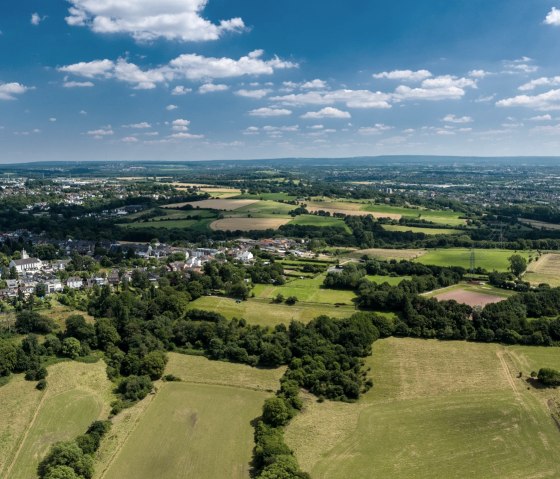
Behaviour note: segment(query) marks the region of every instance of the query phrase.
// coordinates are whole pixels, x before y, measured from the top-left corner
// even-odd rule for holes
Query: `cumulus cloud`
[[[351,118],[351,114],[349,112],[343,111],[333,107],[327,107],[315,112],[308,112],[302,115],[301,118],[306,119],[320,119],[327,118],[346,119]]]
[[[238,32],[246,28],[241,18],[222,20],[216,25],[201,16],[208,0],[159,0],[155,2],[151,0],[68,0],[71,4],[66,22],[72,26],[82,26],[90,28],[94,32],[104,34],[115,34],[119,33],[128,34],[138,41],[150,41],[160,38],[189,42],[216,40],[227,32]]]
[[[138,138],[137,138],[133,136],[128,136],[121,139],[121,141],[125,143],[135,143],[139,141]]]
[[[198,90],[198,93],[203,94],[216,92],[225,91],[229,89],[229,86],[222,84],[204,83],[206,84],[201,85]]]
[[[192,92],[192,90],[191,88],[187,88],[184,86],[179,85],[179,86],[174,87],[171,93],[172,95],[177,96],[185,95],[188,93]]]
[[[560,85],[560,76],[553,77],[543,77],[536,79],[530,81],[520,86],[518,90],[525,91],[529,91],[533,90],[538,87],[545,86],[550,86],[548,87],[556,86]]]
[[[428,78],[432,76],[432,73],[427,70],[424,69],[415,71],[409,70],[403,70],[385,71],[380,73],[372,74],[373,78],[378,79],[384,79],[406,81],[421,81]]]
[[[249,111],[249,115],[253,116],[262,117],[271,117],[288,116],[292,114],[292,111],[287,109],[275,108],[264,107],[256,109]]]
[[[109,124],[108,126],[100,128],[101,129],[91,130],[87,132],[87,135],[91,136],[96,139],[101,139],[105,137],[114,135],[114,131],[113,131],[111,126]]]
[[[168,64],[155,68],[143,70],[138,66],[123,58],[119,58],[116,62],[107,59],[84,62],[63,66],[57,69],[62,72],[90,79],[98,78],[103,79],[114,79],[132,84],[135,89],[153,89],[159,84],[171,81],[184,79],[209,82],[214,79],[221,79],[238,77],[250,75],[269,75],[280,69],[296,68],[297,64],[275,57],[269,60],[262,59],[263,50],[256,50],[238,59],[206,57],[198,54],[184,54],[174,59]]]
[[[178,106],[173,104],[169,104],[171,105],[167,105],[165,109],[168,111],[172,111],[178,109]]]
[[[342,90],[327,91],[323,92],[319,91],[315,91],[272,97],[273,101],[280,102],[284,104],[301,106],[310,105],[332,105],[338,103],[342,103],[351,108],[373,108],[384,109],[391,108],[390,101],[391,95],[380,92],[374,92],[367,90],[360,90],[340,89]]]
[[[300,86],[301,89],[326,89],[328,85],[325,81],[318,79],[314,79],[314,80],[302,83]]]
[[[244,89],[240,89],[235,92],[236,95],[243,97],[257,99],[261,99],[268,95],[272,90],[268,89],[256,89],[252,90]]]
[[[447,114],[442,120],[443,122],[459,124],[469,123],[473,121],[472,117],[468,116],[466,116],[458,117],[453,114]]]
[[[190,121],[185,119],[177,119],[172,122],[172,129],[175,131],[182,132],[187,131],[190,124]]]
[[[560,26],[560,10],[555,7],[551,7],[553,8],[550,10],[545,18],[544,23],[548,25],[556,26]]]
[[[466,94],[466,88],[477,88],[476,80],[469,78],[463,78],[450,75],[444,75],[427,79],[421,82],[420,87],[413,88],[403,85],[397,87],[393,96],[395,101],[412,100],[437,100],[460,99]]]
[[[480,69],[477,69],[469,71],[468,75],[471,77],[476,78],[480,78],[480,79],[484,78],[489,75],[490,75],[490,73],[484,70]]]
[[[85,88],[94,87],[94,83],[90,81],[81,82],[79,81],[66,81],[62,84],[64,88]]]
[[[520,95],[513,97],[500,100],[496,102],[496,106],[501,107],[524,107],[544,111],[560,110],[560,89],[553,89],[544,93],[536,95]]]
[[[46,17],[42,17],[39,13],[36,12],[32,14],[31,17],[30,21],[32,25],[37,26],[44,20],[46,19]]]
[[[0,83],[0,100],[15,100],[17,95],[25,94],[30,88],[16,82],[11,83]]]
[[[527,74],[536,72],[538,70],[537,66],[532,64],[534,60],[529,57],[525,56],[514,60],[507,60],[503,62],[505,69],[504,73],[513,74]]]
[[[545,114],[543,115],[539,115],[529,118],[529,121],[539,122],[540,121],[550,121],[552,120],[552,116],[549,114]]]
[[[365,136],[378,135],[384,132],[392,129],[393,127],[380,123],[376,123],[376,124],[370,127],[362,127],[358,129],[358,133]]]
[[[183,132],[178,132],[180,133],[176,133],[169,135],[169,138],[182,140],[183,139],[199,139],[204,138],[204,135],[198,134],[194,134]]]
[[[138,123],[122,125],[123,128],[140,129],[148,129],[152,127],[152,126],[150,123],[146,122],[142,122]]]

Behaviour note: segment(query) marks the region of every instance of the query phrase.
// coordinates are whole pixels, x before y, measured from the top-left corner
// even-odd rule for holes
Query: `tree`
[[[294,296],[288,296],[290,297],[286,298],[285,303],[288,305],[294,305],[297,301],[298,303],[298,298]]]
[[[41,462],[38,467],[38,474],[40,478],[47,479],[52,470],[60,466],[66,466],[73,470],[79,478],[81,476],[85,479],[91,479],[94,470],[93,465],[93,460],[92,456],[85,454],[75,441],[68,441],[55,444],[45,458]]]
[[[63,465],[59,465],[61,466],[56,466],[50,469],[44,477],[44,479],[83,479],[83,476],[78,475],[71,467]]]
[[[81,344],[79,340],[73,337],[68,337],[63,340],[62,345],[62,354],[72,359],[79,357],[82,352],[82,348]]]
[[[293,412],[290,407],[284,399],[279,397],[274,397],[266,400],[264,404],[262,418],[265,423],[274,427],[280,427],[286,425],[293,416]]]
[[[17,363],[17,348],[11,343],[5,340],[0,339],[0,376],[6,376],[10,374],[15,368]]]
[[[527,260],[520,255],[512,255],[509,259],[510,266],[509,267],[510,271],[518,278],[526,271],[527,267]]]
[[[107,350],[109,346],[117,344],[120,341],[120,337],[115,327],[112,323],[110,319],[106,318],[100,318],[96,320],[95,326],[95,330],[97,339],[98,346],[103,350]]]
[[[163,374],[167,361],[167,357],[163,351],[152,351],[145,356],[142,360],[141,365],[141,371],[150,377],[150,379],[155,380],[159,379]]]
[[[66,329],[66,335],[91,344],[93,343],[95,336],[95,330],[93,325],[87,323],[85,319],[82,315],[72,315],[65,319]]]
[[[35,294],[38,298],[42,298],[46,296],[48,292],[47,285],[44,283],[38,283],[35,288]]]
[[[538,372],[537,376],[540,383],[547,387],[553,387],[560,386],[560,371],[555,370],[550,368],[541,368]]]
[[[133,376],[126,377],[119,385],[117,391],[122,395],[123,399],[130,401],[139,401],[146,397],[151,391],[153,387],[153,383],[148,376]]]

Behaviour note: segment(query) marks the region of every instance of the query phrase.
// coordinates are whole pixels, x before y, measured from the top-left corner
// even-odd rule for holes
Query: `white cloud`
[[[192,90],[191,88],[187,88],[184,86],[179,85],[174,88],[173,89],[171,93],[172,95],[177,96],[185,95],[188,93],[192,92]]]
[[[543,114],[545,115],[540,115],[529,118],[529,121],[535,121],[533,122],[544,121],[550,121],[552,120],[552,116],[549,114]]]
[[[43,17],[38,13],[36,12],[32,14],[31,17],[30,21],[32,25],[37,26],[44,20],[48,17],[45,16]]]
[[[300,86],[301,89],[326,89],[328,84],[324,81],[319,79],[314,79],[314,80],[302,83]]]
[[[146,122],[142,122],[138,123],[122,125],[123,128],[140,129],[148,129],[152,127],[152,126],[150,123]]]
[[[538,67],[532,64],[533,60],[529,57],[524,56],[515,60],[507,60],[503,62],[504,66],[506,69],[504,73],[513,74],[524,74],[533,73],[537,71]]]
[[[83,88],[94,87],[94,83],[90,81],[81,82],[77,81],[66,81],[63,83],[63,87],[68,88]]]
[[[496,95],[494,94],[486,96],[482,96],[474,100],[475,103],[480,103],[489,102],[495,99]]]
[[[185,54],[181,55],[169,63],[169,67],[175,76],[181,76],[190,80],[219,79],[237,77],[248,75],[253,75],[272,74],[275,70],[284,69],[296,68],[298,64],[287,61],[284,61],[276,57],[270,60],[262,60],[261,58],[264,52],[261,50],[256,50],[237,60],[225,57],[220,58],[206,57],[195,54]]]
[[[272,90],[268,89],[259,89],[251,90],[245,89],[241,89],[237,91],[236,90],[235,94],[242,97],[257,99],[261,99],[268,95]]]
[[[385,79],[407,81],[421,81],[428,78],[432,76],[432,73],[427,70],[423,69],[415,71],[409,70],[396,70],[388,72],[387,71],[379,73],[373,74],[373,78],[378,79]]]
[[[326,107],[316,112],[308,112],[302,115],[301,118],[306,119],[320,119],[327,118],[346,119],[351,118],[351,114],[349,112],[343,111],[333,107]]]
[[[199,139],[204,138],[204,135],[187,133],[183,132],[178,132],[180,133],[176,133],[169,135],[169,138],[182,140],[183,139]]]
[[[287,109],[275,108],[264,107],[249,111],[249,115],[253,116],[262,117],[271,117],[288,116],[292,114],[292,111]]]
[[[254,126],[251,126],[247,128],[242,132],[245,135],[255,135],[259,134],[259,128]]]
[[[178,109],[178,106],[173,104],[169,104],[171,105],[167,105],[165,109],[168,111],[172,111]]]
[[[65,19],[70,26],[86,26],[96,33],[109,34],[123,33],[128,34],[138,41],[150,41],[160,38],[183,41],[206,41],[219,39],[225,32],[239,32],[245,28],[242,18],[234,18],[227,20],[221,20],[218,25],[211,22],[202,17],[202,13],[207,3],[207,0],[126,0],[68,0],[72,5],[69,9],[69,16]]]
[[[471,77],[476,78],[480,78],[480,79],[484,78],[489,75],[490,75],[490,73],[484,70],[480,69],[477,69],[469,71],[468,75]]]
[[[222,84],[204,83],[206,84],[201,85],[198,90],[198,93],[203,94],[216,92],[225,91],[229,89],[229,86]]]
[[[458,117],[453,114],[447,114],[442,120],[443,122],[459,124],[469,123],[473,121],[472,117],[468,116],[466,116]]]
[[[49,122],[52,122],[53,123],[57,121],[57,118],[53,117],[51,117],[50,119],[49,117]]]
[[[103,127],[99,129],[87,131],[87,135],[91,136],[96,139],[101,139],[105,137],[114,135],[114,131],[112,129],[110,125],[109,126]]]
[[[444,75],[427,79],[422,82],[420,87],[414,88],[402,85],[396,88],[394,95],[395,101],[412,100],[437,100],[460,99],[466,94],[465,88],[477,88],[476,80],[469,78],[462,78],[449,75]]]
[[[496,106],[501,107],[524,107],[542,111],[560,110],[560,89],[554,89],[538,95],[530,96],[532,95],[520,95],[510,98],[503,99],[496,102]]]
[[[533,90],[538,87],[543,86],[556,86],[560,85],[560,76],[553,77],[543,77],[536,79],[530,81],[520,86],[518,89],[522,91],[529,91]]]
[[[59,71],[87,78],[116,79],[133,85],[135,89],[153,89],[158,84],[180,79],[209,82],[213,79],[220,79],[237,77],[249,75],[268,75],[273,74],[275,70],[282,69],[296,68],[298,64],[282,60],[277,57],[267,60],[262,60],[263,50],[256,50],[238,59],[205,57],[197,54],[184,54],[174,59],[168,64],[155,68],[143,70],[134,63],[129,63],[125,58],[119,58],[116,62],[107,59],[88,62],[81,62],[60,67]]]
[[[190,124],[190,121],[185,119],[177,119],[172,122],[172,127],[173,131],[179,132],[183,132],[187,131]]]
[[[356,90],[345,89],[341,90],[329,91],[324,92],[316,91],[272,97],[272,101],[277,101],[289,105],[296,105],[300,106],[309,105],[332,105],[338,103],[343,103],[350,108],[375,108],[382,109],[391,108],[390,101],[391,95],[380,92],[374,92],[367,90]]]
[[[362,127],[358,129],[358,133],[362,135],[368,136],[371,135],[377,135],[382,133],[385,131],[391,130],[393,127],[384,124],[378,123],[370,127]]]
[[[133,136],[129,136],[122,138],[122,140],[121,141],[125,143],[135,143],[139,141],[138,138],[137,138]]]
[[[85,115],[83,116],[87,115],[87,111],[83,110],[82,109],[79,113],[81,115]]]
[[[549,12],[545,18],[544,23],[548,25],[559,26],[560,26],[560,10],[555,7],[552,7],[552,8]]]
[[[14,82],[10,83],[0,83],[0,100],[15,100],[17,95],[23,94],[30,89],[30,88],[23,85],[19,83]]]

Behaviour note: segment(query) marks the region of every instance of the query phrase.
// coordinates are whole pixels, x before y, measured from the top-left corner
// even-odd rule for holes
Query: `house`
[[[61,281],[57,279],[51,279],[53,280],[48,280],[45,284],[47,289],[47,293],[49,294],[62,291],[63,289],[63,285]]]
[[[202,261],[200,258],[196,257],[192,256],[194,257],[190,257],[186,262],[186,267],[190,269],[196,268],[200,268],[202,265]]]
[[[73,276],[75,277],[69,277],[66,282],[66,286],[71,289],[78,289],[82,287],[83,286],[83,282],[82,278],[77,277]]]
[[[115,286],[119,284],[120,282],[120,278],[119,273],[117,270],[113,270],[108,274],[107,279],[110,285]]]
[[[250,251],[244,251],[236,256],[235,259],[244,263],[247,263],[253,260],[254,256]]]
[[[172,272],[174,272],[183,271],[186,267],[186,263],[183,261],[177,261],[173,262],[168,263],[168,270]]]
[[[10,268],[15,268],[18,273],[36,272],[41,270],[43,268],[43,264],[41,260],[37,258],[30,258],[25,250],[22,250],[22,258],[18,260],[12,260],[9,265]]]

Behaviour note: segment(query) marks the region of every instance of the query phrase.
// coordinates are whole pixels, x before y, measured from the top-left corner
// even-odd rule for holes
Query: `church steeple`
[[[28,259],[29,257],[29,256],[25,249],[22,249],[22,251],[21,255],[22,259]]]

